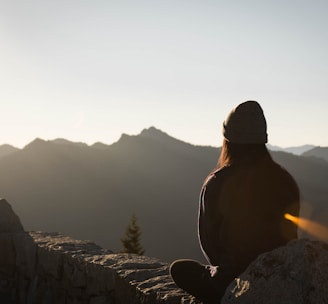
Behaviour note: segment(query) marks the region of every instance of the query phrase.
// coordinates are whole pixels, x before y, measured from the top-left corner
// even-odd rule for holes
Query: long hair
[[[274,163],[274,162],[265,144],[238,144],[229,142],[224,138],[219,158],[216,167],[208,174],[203,183],[204,186],[209,178],[214,172],[223,167],[228,165],[241,163],[242,165],[247,163],[252,166],[257,168],[261,167],[266,164],[267,165]]]
[[[238,144],[229,142],[224,138],[221,151],[219,159],[217,165],[216,169],[220,168],[227,165],[231,165],[233,163],[248,161],[253,161],[265,159],[270,161],[272,161],[271,155],[267,149],[265,144]]]

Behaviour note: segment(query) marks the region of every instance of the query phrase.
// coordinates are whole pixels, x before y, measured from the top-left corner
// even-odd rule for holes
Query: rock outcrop
[[[254,262],[250,264],[246,271],[229,286],[221,302],[223,304],[275,304],[279,303],[294,304],[324,304],[328,303],[328,244],[323,242],[306,239],[300,239],[291,242],[285,246],[259,256]]]
[[[3,232],[19,232],[24,230],[24,229],[19,218],[14,212],[12,208],[8,202],[4,199],[0,197],[0,233]]]
[[[131,254],[116,254],[89,241],[76,240],[58,233],[30,232],[20,232],[18,233],[0,233],[1,254],[0,259],[0,303],[48,304],[59,304],[63,303],[70,304],[123,304],[127,303],[142,304],[155,304],[159,303],[174,304],[183,303],[187,304],[198,303],[195,299],[178,288],[170,278],[167,264],[153,258]]]
[[[168,264],[154,258],[129,254],[115,254],[111,251],[104,249],[90,241],[76,240],[58,233],[32,232],[25,232],[18,218],[5,200],[0,200],[0,303],[11,304],[63,304],[123,304],[127,303],[140,304],[178,304],[182,303],[189,304],[198,303],[195,299],[178,288],[169,276]]]

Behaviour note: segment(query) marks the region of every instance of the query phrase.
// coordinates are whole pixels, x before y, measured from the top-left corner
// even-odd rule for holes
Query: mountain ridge
[[[125,228],[133,211],[137,215],[142,231],[142,242],[147,254],[169,261],[180,257],[202,259],[202,254],[199,248],[197,236],[197,221],[199,192],[205,177],[216,165],[220,149],[215,147],[195,146],[154,130],[137,135],[124,135],[112,145],[91,145],[59,144],[52,141],[36,140],[22,150],[0,159],[0,195],[10,202],[27,230],[59,231],[76,238],[93,240],[104,247],[116,251],[120,250],[120,239],[124,234]],[[312,207],[302,211],[304,215],[321,222],[327,221],[328,213],[326,206],[328,195],[325,182],[328,178],[328,162],[284,152],[271,151],[273,158],[290,171],[300,186],[304,202],[309,202]]]
[[[290,153],[297,155],[301,155],[309,150],[313,149],[316,146],[311,144],[306,144],[299,146],[294,146],[283,148],[279,146],[268,144],[267,145],[268,149],[269,149],[272,151],[282,151]]]
[[[321,159],[322,159],[328,162],[328,147],[314,147],[314,148],[303,153],[302,155],[308,157],[315,157]]]
[[[2,144],[4,145],[0,145],[0,158],[3,157],[7,156],[11,154],[20,150],[20,149],[8,144]]]
[[[217,148],[216,146],[206,145],[195,145],[179,139],[175,137],[171,136],[167,133],[153,126],[149,126],[151,127],[142,129],[140,133],[136,135],[129,135],[125,133],[122,133],[118,141],[110,144],[106,144],[99,141],[89,145],[87,143],[81,142],[71,141],[64,138],[56,138],[52,140],[45,140],[41,138],[36,138],[27,144],[22,148],[17,148],[9,144],[0,145],[0,157],[5,156],[17,151],[22,150],[28,147],[32,144],[51,143],[66,145],[82,146],[87,147],[102,149],[107,148],[114,144],[115,144],[126,137],[140,137],[147,138],[162,142],[166,141],[170,142],[175,141],[182,142],[189,145],[200,147],[206,147]],[[267,144],[267,148],[272,151],[282,151],[290,153],[297,155],[301,155],[317,148],[326,148],[310,144],[306,144],[299,146],[293,146],[284,148],[276,145]]]

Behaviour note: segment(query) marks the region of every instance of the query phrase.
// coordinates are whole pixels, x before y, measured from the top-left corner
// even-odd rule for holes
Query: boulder
[[[19,232],[24,231],[24,229],[19,218],[15,213],[12,208],[9,204],[5,199],[0,198],[0,233],[8,233]]]
[[[323,242],[306,239],[301,239],[292,241],[285,246],[261,255],[253,262],[249,266],[244,273],[234,280],[227,289],[225,294],[221,301],[221,304],[235,304],[239,303],[246,304],[274,304],[278,303],[299,304],[319,304],[328,303],[328,244]]]

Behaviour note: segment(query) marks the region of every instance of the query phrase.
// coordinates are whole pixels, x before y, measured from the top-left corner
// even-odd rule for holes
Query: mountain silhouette
[[[312,157],[316,157],[322,159],[323,159],[328,162],[328,147],[315,147],[312,149],[307,151],[302,154],[304,156]]]
[[[106,248],[116,251],[121,249],[120,241],[133,212],[137,215],[142,234],[141,242],[147,254],[168,261],[179,258],[203,259],[198,243],[197,231],[198,198],[202,183],[208,172],[215,167],[220,152],[219,148],[193,145],[179,140],[155,128],[144,129],[138,136],[123,134],[118,141],[110,145],[99,143],[89,146],[82,143],[73,143],[63,139],[47,141],[38,138],[22,149],[0,158],[0,195],[9,201],[20,218],[26,230],[58,231],[80,239],[89,239]],[[327,210],[328,191],[325,186],[328,176],[328,163],[314,159],[282,152],[271,152],[274,158],[291,172],[299,184],[304,202],[312,208],[304,208],[307,216],[320,221],[327,221],[323,216]]]
[[[283,148],[281,147],[269,144],[267,144],[267,148],[272,151],[281,151],[294,154],[297,155],[301,155],[307,151],[312,149],[316,146],[308,144],[299,146]]]
[[[19,151],[19,149],[10,145],[6,144],[4,144],[0,146],[0,158],[11,154],[15,152]]]

